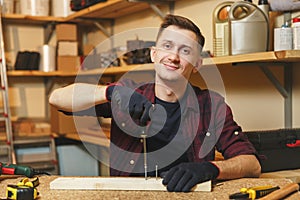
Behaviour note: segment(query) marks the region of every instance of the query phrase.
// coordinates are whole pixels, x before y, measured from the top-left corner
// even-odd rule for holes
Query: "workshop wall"
[[[218,68],[225,88],[225,96],[228,103],[232,108],[236,121],[242,126],[244,130],[271,129],[284,127],[284,99],[257,66],[223,66]],[[13,88],[10,89],[10,96],[12,100],[13,114],[23,117],[45,117],[46,113],[47,97],[41,97],[45,92],[45,86],[43,81],[36,77],[33,82],[25,79],[20,82],[20,78],[10,78],[10,84]],[[156,32],[154,32],[162,20],[150,8],[149,10],[126,16],[116,20],[113,31],[115,36],[114,45],[117,47],[125,46],[127,40],[133,40],[137,38],[144,40],[155,40]],[[201,29],[206,38],[206,43],[204,49],[212,52],[213,47],[212,43],[213,39],[212,28],[212,15],[213,9],[224,0],[183,0],[175,2],[175,14],[183,15],[193,20]],[[9,52],[10,64],[14,63],[16,54],[19,49],[36,50],[43,42],[43,27],[34,27],[10,26],[5,31]],[[300,105],[297,105],[300,99],[300,69],[294,66],[293,105],[293,127],[300,127]],[[102,45],[104,50],[109,48],[108,38],[98,29],[94,28],[90,33],[84,36],[83,40],[84,44]],[[282,79],[282,68],[277,66],[270,68],[281,81]],[[203,87],[203,82],[199,81],[200,79],[193,77],[192,82]],[[102,25],[110,31],[110,24],[105,21]],[[161,10],[167,14],[168,8],[164,5]],[[55,33],[50,43],[55,45]],[[35,108],[35,113],[26,107]],[[149,31],[142,31],[146,27]],[[38,95],[38,98],[33,98]],[[27,106],[24,106],[25,101]],[[283,19],[279,17],[278,20]]]
[[[224,83],[226,100],[231,107],[233,111],[235,119],[245,130],[272,129],[284,127],[284,99],[259,68],[258,66],[220,66],[219,70]],[[213,52],[213,47],[212,14],[214,9],[222,0],[190,0],[186,1],[176,1],[174,14],[186,16],[198,24],[206,39],[206,43],[204,49]],[[160,17],[150,10],[138,13],[126,16],[116,20],[114,30],[115,35],[126,35],[126,37],[116,37],[115,46],[122,46],[126,45],[126,40],[130,40],[138,38],[142,40],[155,40],[156,34],[150,36],[149,32],[141,33],[139,28],[144,28],[151,29],[151,27],[158,27],[161,21]],[[293,127],[300,127],[299,112],[300,107],[297,103],[300,98],[300,91],[299,70],[294,66],[293,105]],[[283,82],[282,67],[275,66],[270,68],[279,80]],[[87,42],[97,41],[95,32],[87,36]],[[194,78],[192,82],[198,85],[203,85],[200,80]],[[282,17],[278,17],[276,25],[282,24]],[[169,12],[165,5],[161,10],[166,13]],[[138,34],[133,30],[137,30]],[[257,1],[252,2],[257,3]]]

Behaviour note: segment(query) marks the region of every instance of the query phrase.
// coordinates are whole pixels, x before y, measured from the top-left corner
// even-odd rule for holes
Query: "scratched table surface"
[[[239,179],[221,182],[213,186],[212,192],[200,192],[178,193],[162,191],[112,191],[90,190],[56,190],[50,189],[50,182],[59,177],[60,176],[39,176],[40,184],[37,188],[39,195],[38,200],[74,200],[78,199],[83,200],[99,199],[110,200],[124,200],[145,199],[150,200],[155,199],[172,200],[176,199],[183,200],[189,199],[190,200],[197,200],[202,199],[209,200],[211,199],[216,200],[221,199],[219,200],[229,199],[229,194],[231,194],[239,191],[240,188],[245,187],[251,187],[265,185],[272,185],[282,187],[292,182],[288,179],[280,178],[273,179],[265,178],[253,179],[249,178]],[[1,183],[0,192],[0,199],[5,199],[6,186],[9,184],[16,184],[24,177],[8,176],[0,176]],[[296,192],[286,198],[286,199],[291,200],[300,200],[300,192]]]

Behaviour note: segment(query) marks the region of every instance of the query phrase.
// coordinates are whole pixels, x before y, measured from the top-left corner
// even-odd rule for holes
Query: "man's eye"
[[[171,44],[170,44],[167,43],[162,46],[166,49],[171,49],[172,48]]]
[[[181,51],[182,54],[185,55],[189,55],[191,53],[190,49],[186,48],[182,48]]]

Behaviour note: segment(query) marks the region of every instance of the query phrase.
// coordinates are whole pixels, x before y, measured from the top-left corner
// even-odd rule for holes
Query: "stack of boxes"
[[[77,25],[75,24],[70,24],[62,23],[56,25],[57,50],[57,69],[58,71],[67,72],[75,72],[79,70],[80,68],[80,57],[78,54],[78,50],[77,29]]]
[[[77,72],[80,68],[81,64],[80,61],[80,57],[78,54],[78,48],[77,25],[69,23],[61,23],[56,25],[57,52],[57,70],[61,72]],[[57,109],[51,106],[51,131],[57,133],[71,133],[76,132],[76,128],[73,117],[65,115],[62,113],[57,111]]]

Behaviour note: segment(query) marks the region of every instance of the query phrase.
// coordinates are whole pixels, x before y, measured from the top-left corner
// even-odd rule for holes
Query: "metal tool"
[[[28,166],[24,166],[13,164],[8,164],[0,163],[0,167],[2,172],[1,173],[1,174],[14,175],[23,175],[30,178],[34,177],[36,175],[43,174],[50,175],[49,173],[42,171],[40,171]]]
[[[269,185],[265,186],[261,186],[246,188],[242,188],[241,187],[240,192],[232,194],[229,197],[229,199],[250,199],[254,200],[255,199],[260,198],[267,195],[268,194],[276,190],[280,189],[277,185],[276,187]]]
[[[146,181],[148,177],[147,172],[148,165],[147,162],[147,149],[146,138],[147,136],[146,131],[147,127],[144,127],[144,128],[142,132],[141,137],[143,141],[143,145],[144,159],[144,169],[145,179]],[[155,106],[156,105],[152,104],[152,108],[150,109],[149,110],[149,116],[151,119],[151,115],[154,110],[155,110]]]
[[[142,134],[141,136],[143,140],[143,144],[144,158],[144,166],[145,180],[147,180],[147,149],[146,145],[147,147],[146,143],[146,139],[147,135],[146,134]]]

